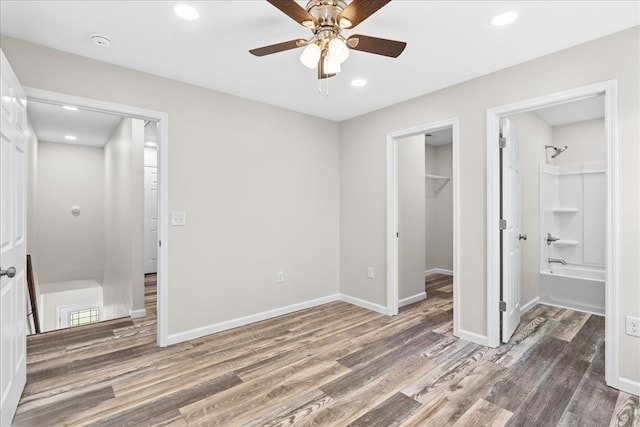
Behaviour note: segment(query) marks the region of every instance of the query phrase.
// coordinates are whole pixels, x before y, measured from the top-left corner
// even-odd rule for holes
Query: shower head
[[[550,157],[553,158],[554,158],[558,156],[568,148],[568,146],[561,147],[557,147],[550,145],[545,145],[545,149],[546,149],[550,148],[554,150],[554,154]]]

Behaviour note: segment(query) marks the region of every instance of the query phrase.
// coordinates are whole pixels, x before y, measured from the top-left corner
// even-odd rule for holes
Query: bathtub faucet
[[[547,261],[549,264],[554,263],[559,263],[563,265],[567,265],[567,263],[564,259],[548,258],[547,257]]]

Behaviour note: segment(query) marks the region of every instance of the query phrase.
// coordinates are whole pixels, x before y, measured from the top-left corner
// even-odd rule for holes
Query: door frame
[[[399,270],[398,265],[398,255],[399,251],[397,234],[398,230],[398,144],[400,139],[408,137],[431,132],[451,127],[452,131],[453,227],[453,315],[454,335],[463,338],[460,334],[460,311],[459,307],[460,295],[460,270],[459,211],[460,207],[459,198],[460,194],[459,177],[459,117],[454,117],[411,128],[387,133],[387,240],[387,298],[386,315],[398,315],[399,294],[398,277]]]
[[[145,120],[158,121],[158,164],[157,168],[158,176],[158,238],[161,243],[158,254],[157,293],[157,346],[164,347],[168,345],[168,256],[169,252],[168,225],[168,113],[156,111],[136,107],[113,103],[35,88],[25,87],[24,89],[28,100],[58,104],[73,105],[83,109]]]
[[[605,117],[607,183],[606,259],[605,266],[606,273],[605,310],[605,375],[607,385],[619,389],[618,342],[619,333],[618,282],[619,263],[617,257],[619,252],[618,221],[620,209],[619,204],[618,133],[618,81],[614,79],[571,89],[493,108],[487,109],[487,143],[486,148],[487,176],[487,340],[490,347],[500,346],[500,313],[499,309],[500,291],[500,243],[499,230],[500,208],[499,161],[499,127],[501,118],[542,108],[600,95],[604,95]]]

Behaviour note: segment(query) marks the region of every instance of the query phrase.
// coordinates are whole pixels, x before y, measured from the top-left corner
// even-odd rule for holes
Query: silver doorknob
[[[524,235],[520,234],[519,236],[519,240],[527,240],[527,236],[526,234]]]
[[[5,275],[9,277],[10,278],[14,277],[16,273],[16,271],[15,267],[10,267],[6,270],[1,270],[0,268],[0,277]]]

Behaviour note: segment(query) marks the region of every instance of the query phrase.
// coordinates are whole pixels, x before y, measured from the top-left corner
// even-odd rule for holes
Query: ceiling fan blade
[[[348,28],[352,29],[377,11],[392,0],[352,0],[350,4],[337,16],[336,21],[342,28]],[[342,18],[346,18],[348,22],[343,20]],[[346,24],[350,23],[350,25]]]
[[[296,39],[271,45],[253,49],[248,52],[256,56],[263,56],[284,51],[296,48],[302,46],[307,41],[303,39]]]
[[[295,0],[266,0],[271,4],[280,10],[294,20],[300,24],[306,27],[311,28],[315,28],[318,24],[316,18],[309,13],[303,8],[297,4]]]
[[[349,47],[355,50],[391,57],[396,58],[403,52],[406,46],[406,42],[391,40],[356,34],[349,37],[347,43]]]

